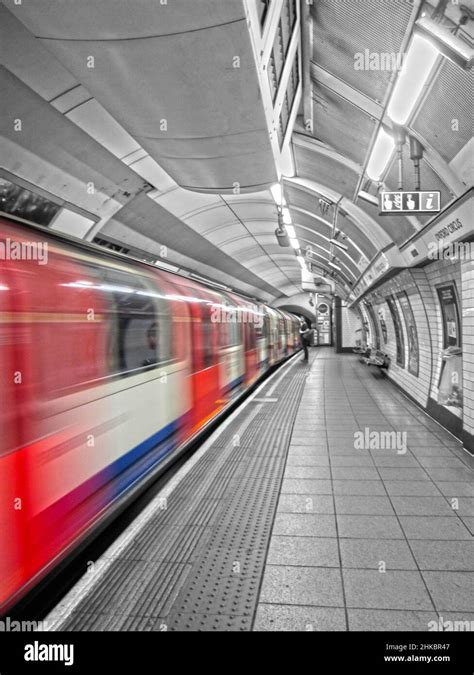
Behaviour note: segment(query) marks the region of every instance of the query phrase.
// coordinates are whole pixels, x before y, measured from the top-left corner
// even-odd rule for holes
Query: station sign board
[[[441,198],[440,191],[433,190],[431,191],[382,191],[380,194],[380,215],[388,214],[425,213],[436,213],[440,211],[441,207]]]

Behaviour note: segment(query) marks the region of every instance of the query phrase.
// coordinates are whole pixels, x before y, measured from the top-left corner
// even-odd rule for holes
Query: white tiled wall
[[[433,345],[433,381],[431,391],[431,395],[436,401],[438,396],[438,389],[437,385],[441,367],[441,360],[440,356],[443,349],[443,337],[442,316],[437,294],[436,287],[451,282],[455,282],[458,293],[460,296],[461,286],[461,267],[460,263],[453,263],[448,260],[439,260],[426,267],[426,276],[430,286],[431,303],[427,294],[425,301],[430,313],[430,322]]]
[[[464,428],[469,434],[474,435],[474,260],[467,260],[461,263],[461,279],[463,348],[463,370],[464,404],[463,408],[464,420]]]
[[[461,303],[463,344],[464,429],[474,435],[474,261],[454,262],[447,260],[435,261],[423,268],[404,270],[396,277],[383,285],[367,298],[373,305],[376,316],[381,308],[384,312],[387,329],[387,342],[381,345],[382,350],[390,357],[391,363],[388,376],[423,406],[427,406],[430,397],[436,401],[438,397],[437,385],[441,364],[440,354],[443,348],[443,331],[441,311],[439,304],[436,287],[451,282],[455,283]],[[403,313],[398,299],[396,303],[400,314],[405,344],[405,368],[396,363],[396,344],[395,333],[390,311],[385,299],[389,295],[395,295],[402,290],[406,292],[416,321],[419,347],[419,370],[418,377],[408,372],[408,340]]]
[[[344,348],[355,347],[357,339],[360,339],[361,333],[360,329],[361,327],[361,322],[359,313],[341,304],[342,347]]]

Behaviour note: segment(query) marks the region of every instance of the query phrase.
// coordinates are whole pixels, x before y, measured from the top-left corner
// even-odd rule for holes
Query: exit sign
[[[380,215],[391,213],[436,213],[440,211],[440,191],[402,191],[390,192],[384,191],[380,193]]]

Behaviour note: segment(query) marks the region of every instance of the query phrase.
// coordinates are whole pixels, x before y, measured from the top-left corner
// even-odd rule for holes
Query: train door
[[[218,332],[216,323],[212,321],[212,306],[210,302],[206,302],[198,306],[199,318],[193,323],[194,349],[193,354],[194,361],[193,374],[194,417],[195,431],[212,419],[224,406],[223,392],[219,380],[218,337]]]
[[[257,345],[257,324],[259,318],[255,306],[236,298],[236,301],[239,302],[239,308],[243,331],[245,363],[245,384],[249,385],[254,382],[257,377],[259,370],[258,366]]]
[[[243,324],[239,316],[239,301],[230,294],[223,294],[218,310],[219,320],[216,322],[218,326],[218,340],[220,375],[220,383],[225,396],[230,399],[240,391],[245,378],[245,367],[244,338],[242,328]]]
[[[192,404],[190,412],[190,435],[194,434],[215,416],[223,407],[225,402],[219,376],[218,337],[218,326],[213,308],[218,300],[217,294],[186,281],[176,279],[175,284],[183,297],[183,301],[187,303],[191,322],[191,339],[190,352],[191,356],[190,377]]]
[[[27,506],[28,502],[24,452],[21,448],[22,414],[22,405],[26,404],[22,390],[21,337],[25,346],[27,346],[25,339],[28,327],[22,323],[16,323],[12,297],[17,297],[16,310],[20,309],[18,299],[22,297],[15,285],[18,281],[14,270],[21,264],[3,260],[0,274],[0,465],[0,610],[7,600],[24,584],[28,577],[27,563],[28,557],[27,545],[28,535]]]

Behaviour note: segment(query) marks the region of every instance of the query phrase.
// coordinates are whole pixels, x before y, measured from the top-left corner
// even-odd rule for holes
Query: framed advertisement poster
[[[417,331],[414,315],[406,292],[402,290],[397,296],[401,306],[406,326],[408,341],[408,372],[417,377],[419,374],[419,347]]]
[[[443,347],[445,349],[449,347],[461,347],[461,336],[459,316],[456,288],[454,282],[449,284],[444,285],[437,288],[437,292],[442,314],[443,324],[443,338],[444,342]]]
[[[381,332],[384,344],[386,344],[388,339],[386,323],[385,318],[385,309],[382,305],[377,308],[377,313]]]
[[[386,300],[391,316],[395,332],[396,346],[396,358],[397,364],[404,368],[405,366],[405,347],[403,331],[400,314],[399,313],[395,298],[392,296],[388,296]]]
[[[462,360],[461,337],[458,302],[455,283],[453,282],[436,288],[441,309],[443,328],[443,350],[441,354],[441,364],[438,385],[438,402],[458,416],[462,415],[463,402],[462,387]]]
[[[371,323],[373,329],[375,345],[372,345],[379,351],[381,347],[380,340],[380,334],[378,322],[376,318],[373,306],[367,301],[366,306],[367,310]]]

